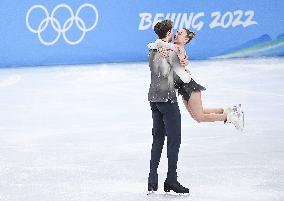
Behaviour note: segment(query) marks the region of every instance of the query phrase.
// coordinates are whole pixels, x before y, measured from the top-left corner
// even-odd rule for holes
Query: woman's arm
[[[166,42],[160,39],[158,39],[155,41],[155,45],[156,44],[158,48],[163,48],[172,50],[176,52],[177,53],[178,53],[178,49],[175,44]]]
[[[150,43],[146,46],[150,49],[158,49],[156,44],[154,43]]]
[[[188,65],[188,60],[185,49],[174,44],[166,42],[160,39],[157,39],[155,42],[155,43],[158,49],[159,48],[163,48],[172,50],[177,53],[179,57],[181,62],[184,66]]]
[[[180,58],[180,61],[183,66],[187,66],[188,64],[188,56],[187,58],[185,50],[180,48],[176,45],[171,43],[166,42],[160,39],[157,39],[154,43],[150,43],[146,46],[150,49],[157,49],[159,51],[163,58],[167,58],[169,53],[168,49],[172,50],[177,53],[179,58]]]
[[[169,43],[164,41],[160,39],[157,39],[154,43],[150,43],[146,46],[150,49],[156,49],[163,48],[172,50],[176,52],[177,54],[179,50],[178,49],[175,44]]]
[[[189,83],[191,80],[191,74],[186,71],[184,65],[183,67],[180,63],[180,60],[178,56],[175,52],[171,51],[169,51],[169,63],[173,68],[173,69],[177,75],[178,76],[179,76],[181,80],[185,83]]]

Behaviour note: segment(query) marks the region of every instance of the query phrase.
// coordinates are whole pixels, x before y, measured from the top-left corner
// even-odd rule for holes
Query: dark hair
[[[172,21],[167,19],[168,20],[164,20],[155,24],[154,29],[155,33],[157,34],[160,39],[162,39],[166,37],[169,30],[170,32],[173,26],[173,22]]]
[[[185,28],[183,29],[186,30],[186,36],[188,39],[189,40],[185,43],[187,44],[195,37],[196,33],[194,32],[189,31],[189,29]]]

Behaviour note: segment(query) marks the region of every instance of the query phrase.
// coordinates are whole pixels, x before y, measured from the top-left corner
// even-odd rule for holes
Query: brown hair
[[[196,33],[194,32],[189,31],[189,29],[185,28],[183,29],[186,30],[186,36],[189,40],[185,43],[187,44],[195,37]]]
[[[166,37],[169,30],[170,32],[173,26],[173,22],[172,21],[167,19],[168,20],[164,20],[155,24],[154,29],[155,33],[157,34],[160,39],[162,39]]]

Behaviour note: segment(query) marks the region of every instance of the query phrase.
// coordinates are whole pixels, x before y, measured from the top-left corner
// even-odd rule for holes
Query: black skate
[[[146,195],[148,195],[155,192],[155,190],[156,192],[158,188],[158,184],[154,183],[148,183],[148,194]]]
[[[175,192],[176,193],[185,194],[189,194],[189,189],[185,187],[183,187],[177,180],[177,182],[173,184],[169,184],[165,182],[164,185],[164,191],[166,192],[170,192],[171,190]]]

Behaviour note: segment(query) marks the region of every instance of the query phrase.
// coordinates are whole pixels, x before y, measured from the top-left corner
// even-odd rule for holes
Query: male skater
[[[148,95],[148,99],[152,111],[153,125],[152,131],[153,139],[151,152],[150,169],[148,180],[148,191],[153,192],[158,190],[158,175],[157,171],[163,147],[165,136],[167,136],[167,148],[168,168],[167,177],[164,183],[164,191],[168,192],[172,190],[177,193],[189,193],[189,189],[181,185],[177,180],[177,169],[178,155],[181,142],[181,115],[177,101],[176,92],[174,86],[174,73],[181,78],[184,83],[189,83],[191,79],[190,74],[186,73],[185,69],[181,64],[181,62],[188,62],[185,57],[185,61],[180,61],[177,54],[173,51],[168,50],[168,57],[164,58],[158,50],[154,49],[149,51],[149,65],[151,72],[151,82]],[[168,19],[163,21],[159,22],[154,26],[154,30],[160,39],[166,42],[171,42],[172,38],[172,22]]]

